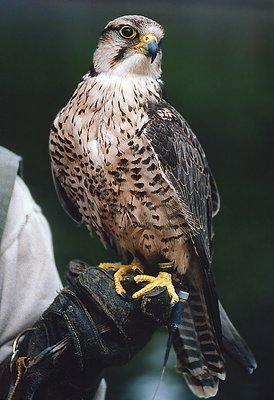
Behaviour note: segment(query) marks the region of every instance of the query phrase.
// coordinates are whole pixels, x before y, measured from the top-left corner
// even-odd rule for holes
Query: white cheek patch
[[[112,72],[120,76],[131,75],[131,74],[150,75],[150,67],[151,63],[149,58],[142,54],[134,52],[131,56],[129,53],[126,58],[121,61],[117,63],[117,65],[112,68]]]

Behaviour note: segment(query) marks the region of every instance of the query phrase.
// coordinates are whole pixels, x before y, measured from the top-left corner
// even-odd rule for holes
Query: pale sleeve
[[[20,177],[17,176],[9,207],[5,227],[0,248],[0,364],[11,352],[11,346],[16,335],[24,329],[31,326],[47,308],[56,296],[57,290],[61,288],[61,283],[55,263],[53,252],[51,233],[48,224],[39,207],[34,201],[27,187]]]

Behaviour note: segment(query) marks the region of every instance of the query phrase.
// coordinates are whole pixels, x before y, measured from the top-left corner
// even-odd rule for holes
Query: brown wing
[[[198,140],[186,122],[176,110],[166,102],[163,101],[157,105],[151,106],[149,122],[143,127],[142,132],[151,142],[151,144],[158,155],[163,167],[181,198],[183,203],[189,211],[185,216],[187,222],[190,228],[190,234],[195,248],[200,261],[200,266],[204,280],[204,291],[206,300],[219,341],[221,342],[221,329],[218,304],[218,299],[216,293],[213,272],[211,267],[212,253],[212,245],[213,229],[212,222],[213,214],[217,214],[219,207],[219,197],[217,187],[208,165],[205,154]]]
[[[218,212],[219,206],[219,199],[218,190],[213,176],[210,170],[203,150],[198,140],[187,123],[175,109],[164,101],[150,110],[150,121],[143,127],[143,132],[150,140],[173,184],[190,212],[186,217],[189,226],[194,228],[192,232],[192,239],[202,244],[203,248],[199,248],[199,255],[205,254],[209,262],[211,262],[212,253],[211,244],[212,216]]]

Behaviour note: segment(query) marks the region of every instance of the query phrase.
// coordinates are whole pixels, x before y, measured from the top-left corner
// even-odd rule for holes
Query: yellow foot
[[[140,262],[137,258],[134,258],[131,264],[127,265],[123,265],[118,263],[101,263],[100,262],[99,267],[105,269],[112,269],[116,271],[114,275],[114,282],[116,293],[120,295],[126,294],[126,292],[121,283],[122,280],[124,275],[128,272],[132,270],[138,270],[143,273],[143,268]]]
[[[149,275],[139,275],[134,278],[134,279],[137,284],[143,282],[148,282],[148,284],[143,288],[133,294],[131,297],[135,299],[147,293],[153,289],[157,287],[166,287],[169,295],[171,299],[171,304],[173,304],[179,301],[179,298],[175,291],[172,281],[172,278],[170,273],[166,272],[159,272],[158,276],[154,277]]]

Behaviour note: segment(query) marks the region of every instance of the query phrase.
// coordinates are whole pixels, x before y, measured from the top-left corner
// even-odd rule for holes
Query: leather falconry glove
[[[96,391],[102,377],[104,368],[120,365],[125,363],[144,347],[158,326],[167,325],[171,310],[169,297],[165,288],[159,288],[137,300],[129,302],[122,299],[115,291],[113,280],[113,272],[96,267],[91,267],[80,261],[71,261],[68,267],[66,277],[69,284],[57,296],[53,302],[31,329],[21,336],[17,343],[11,362],[11,383],[7,399],[12,400],[60,400],[91,399]],[[136,291],[136,284],[133,278],[139,272],[133,272],[125,277],[123,283],[128,293]]]

